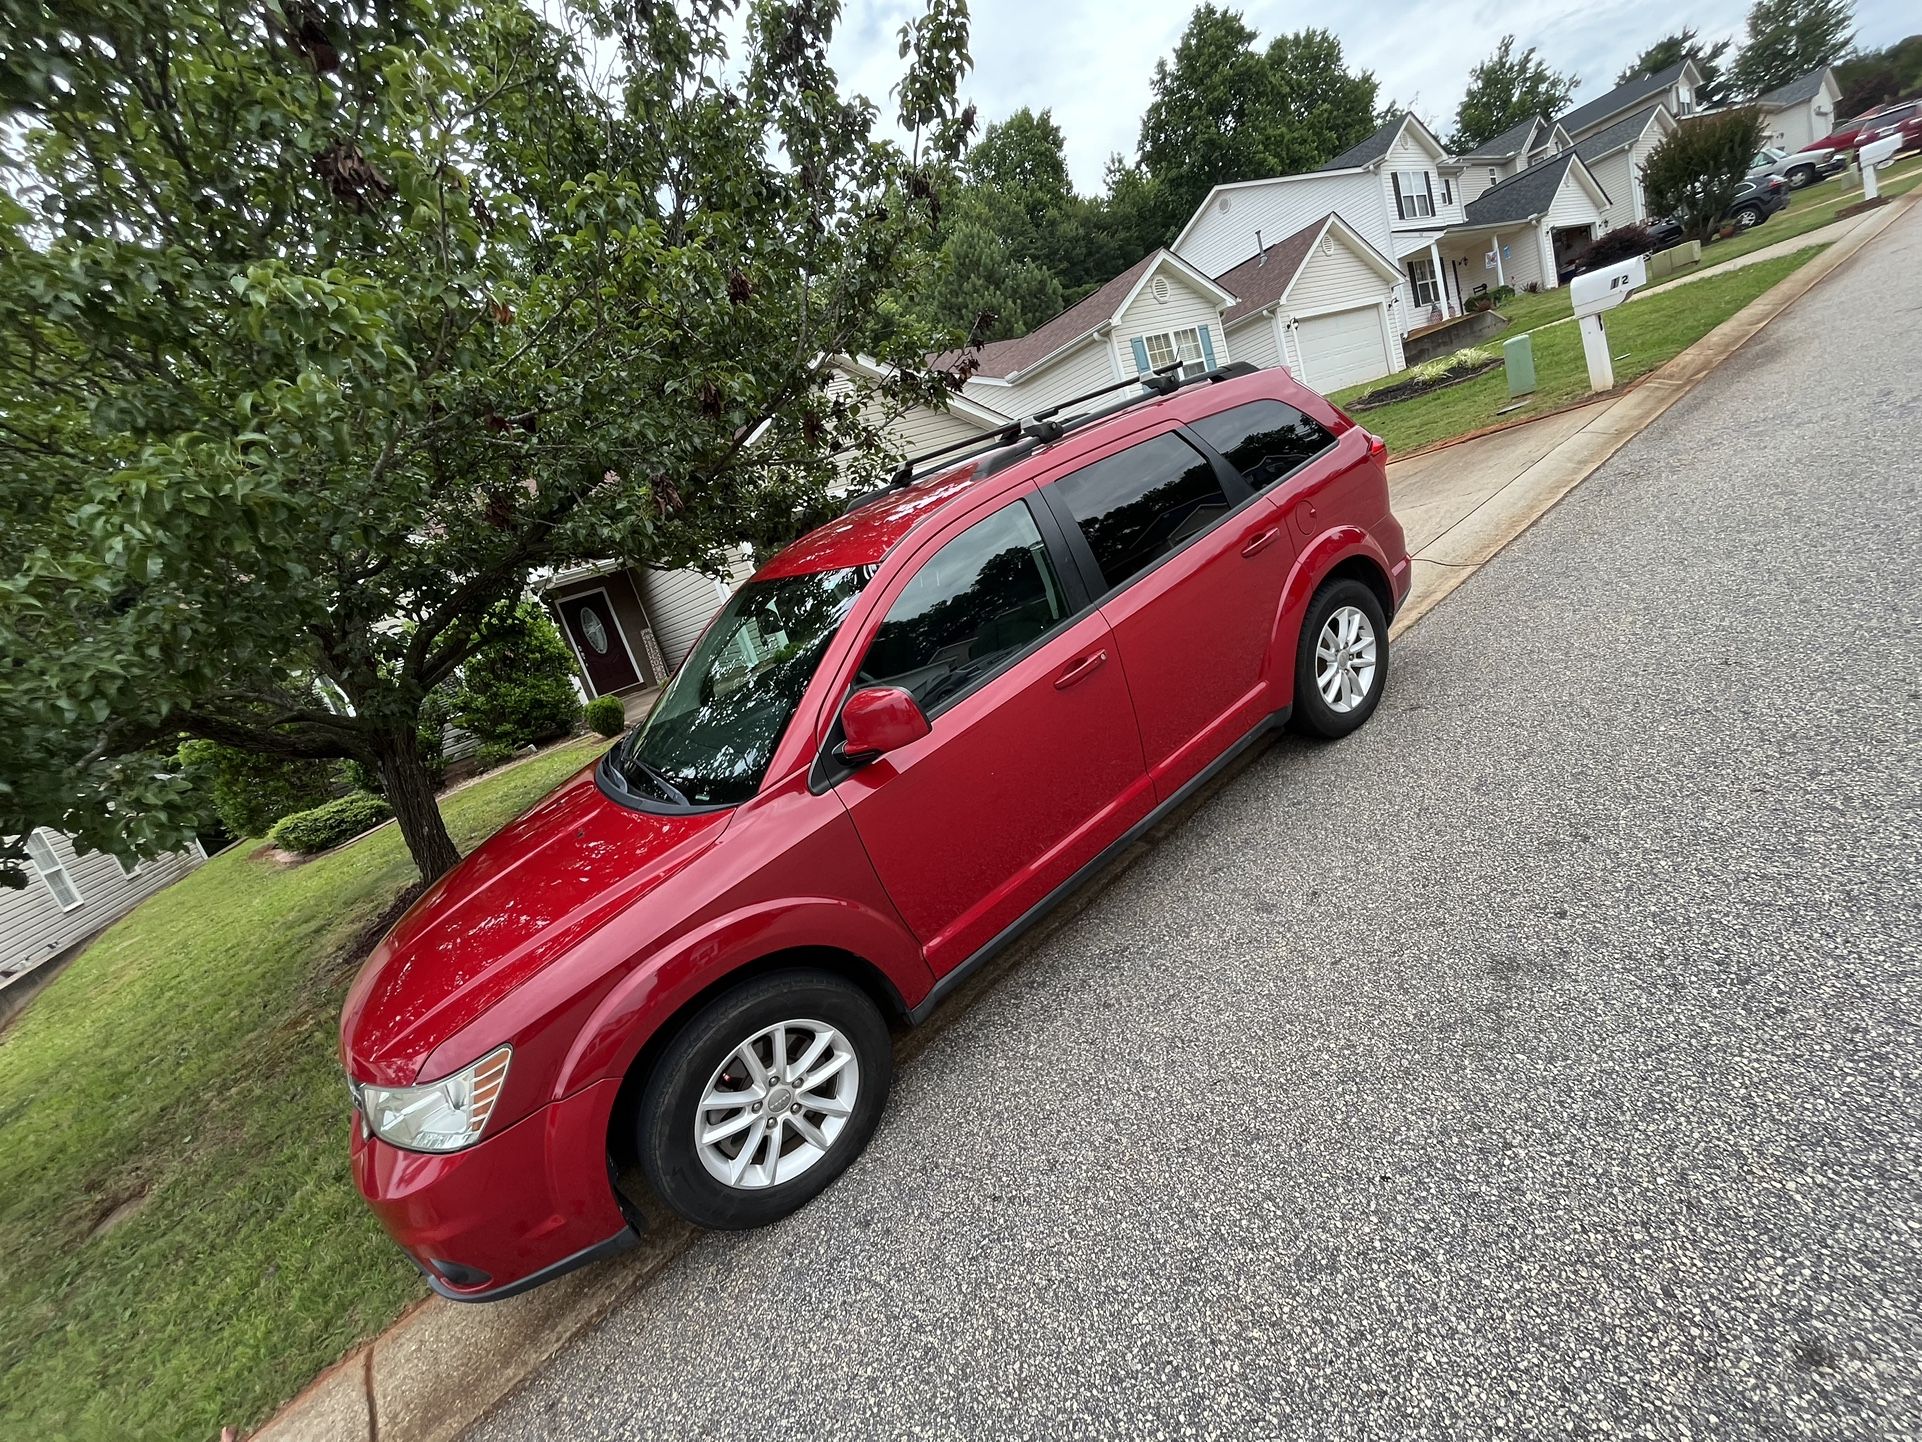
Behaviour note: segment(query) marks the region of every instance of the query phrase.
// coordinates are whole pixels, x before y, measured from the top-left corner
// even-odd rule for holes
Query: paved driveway
[[[1370,729],[1332,748],[1279,743],[1041,946],[904,1068],[890,1116],[865,1160],[810,1210],[760,1234],[698,1239],[479,1429],[484,1438],[1089,1436],[1889,1438],[1922,1434],[1922,1063],[1918,1045],[1922,808],[1917,721],[1922,424],[1922,215],[1915,215],[1815,291],[1418,626],[1397,650],[1391,694]],[[1860,407],[1841,403],[1834,375],[1853,376]]]

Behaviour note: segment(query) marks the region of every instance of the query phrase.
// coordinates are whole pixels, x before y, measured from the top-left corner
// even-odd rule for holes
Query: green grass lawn
[[[1659,279],[1659,284],[1717,266],[1755,251],[1818,229],[1834,221],[1839,210],[1862,199],[1860,182],[1851,176],[1837,176],[1792,194],[1790,206],[1753,229],[1705,245],[1701,261]],[[1568,290],[1564,287],[1535,294],[1520,293],[1499,308],[1510,325],[1481,344],[1499,346],[1502,339],[1572,317]],[[1907,160],[1880,175],[1881,192],[1886,196],[1902,195],[1922,181],[1922,163]]]
[[[335,1052],[339,1009],[353,970],[347,955],[417,875],[393,826],[293,869],[249,858],[253,842],[219,855],[109,928],[0,1038],[0,1412],[8,1438],[213,1438],[222,1424],[254,1424],[359,1340],[376,1333],[426,1290],[357,1198],[347,1171],[348,1104]],[[444,808],[455,840],[466,849],[524,810],[608,743],[588,736],[448,796]],[[118,1202],[139,1196],[138,1208],[98,1236],[95,1226]]]
[[[1501,368],[1475,380],[1357,414],[1358,421],[1387,440],[1391,457],[1503,421],[1518,420],[1565,405],[1589,393],[1578,327],[1571,324],[1536,331],[1532,341],[1539,388],[1522,409],[1498,418],[1495,412],[1510,403]],[[1789,256],[1763,261],[1624,306],[1611,313],[1608,326],[1617,384],[1625,384],[1667,361],[1817,254],[1824,247],[1814,245]],[[1331,397],[1340,405],[1385,383],[1376,380]]]

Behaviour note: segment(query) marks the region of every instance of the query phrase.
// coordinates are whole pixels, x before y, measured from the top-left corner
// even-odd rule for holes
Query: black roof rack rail
[[[1178,360],[1146,373],[1132,376],[1061,401],[981,435],[905,458],[887,483],[849,499],[841,514],[849,513],[893,491],[905,488],[926,472],[930,462],[947,459],[951,465],[975,456],[1006,450],[983,474],[991,474],[1076,430],[1194,385],[1217,383],[1253,374],[1259,369],[1248,362],[1236,362],[1183,378],[1179,373],[1185,363]],[[1130,395],[1109,405],[1057,419],[1065,409],[1126,389],[1138,389],[1147,393]]]

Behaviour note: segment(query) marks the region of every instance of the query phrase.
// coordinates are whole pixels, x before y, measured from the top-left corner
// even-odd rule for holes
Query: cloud
[[[1237,7],[1263,37],[1320,24],[1338,33],[1350,64],[1374,70],[1386,99],[1411,106],[1446,133],[1472,66],[1492,52],[1502,33],[1513,32],[1520,47],[1535,46],[1549,66],[1580,75],[1577,102],[1600,95],[1641,48],[1685,22],[1709,39],[1740,34],[1747,0],[1694,0],[1682,11],[1668,0],[1558,0],[1554,3],[1501,3],[1491,0],[1353,0],[1340,7],[1247,0]],[[1068,161],[1078,188],[1098,191],[1110,152],[1132,155],[1155,61],[1171,55],[1193,7],[1168,0],[972,0],[974,72],[964,86],[986,125],[1020,108],[1050,109],[1065,133]],[[852,0],[833,56],[844,83],[891,111],[887,91],[900,76],[895,34],[920,7],[916,0]],[[1918,27],[1909,0],[1857,0],[1856,19],[1861,44],[1884,46]]]

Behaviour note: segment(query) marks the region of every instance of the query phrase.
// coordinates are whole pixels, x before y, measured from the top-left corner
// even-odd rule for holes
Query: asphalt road
[[[1331,748],[1280,742],[1033,951],[907,1065],[871,1152],[812,1208],[760,1234],[699,1238],[477,1430],[482,1439],[680,1437],[1898,1438],[1922,1435],[1922,773],[1918,649],[1922,626],[1922,215],[1913,215],[1789,312],[1414,629],[1396,650],[1390,694],[1369,729]]]

